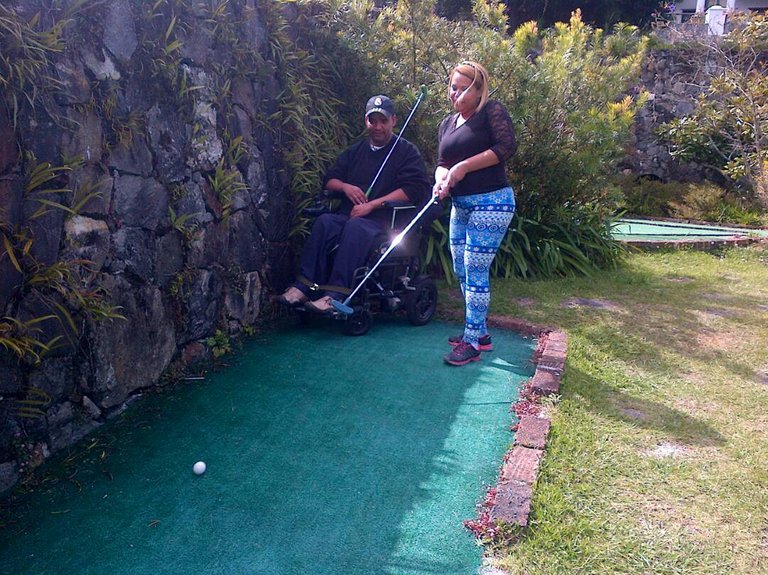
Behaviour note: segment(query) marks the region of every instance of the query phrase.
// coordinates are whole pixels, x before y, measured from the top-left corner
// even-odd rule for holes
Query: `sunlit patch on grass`
[[[654,447],[645,451],[645,455],[657,459],[680,458],[687,456],[689,449],[688,447],[672,442],[661,442]]]
[[[562,304],[562,307],[570,308],[581,307],[588,307],[613,311],[621,309],[616,303],[607,300],[587,298],[575,297],[566,299]]]

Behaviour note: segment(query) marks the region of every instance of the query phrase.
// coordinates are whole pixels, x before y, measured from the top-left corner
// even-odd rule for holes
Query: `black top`
[[[427,198],[430,191],[430,182],[426,174],[424,163],[416,146],[401,137],[378,178],[369,198],[374,199],[382,197],[401,187],[414,205],[422,205]],[[334,164],[327,172],[323,181],[324,186],[331,179],[335,178],[357,186],[366,192],[397,138],[393,137],[388,145],[373,152],[367,139],[351,146],[341,153]],[[377,220],[389,221],[390,214],[385,210],[374,210],[366,217]],[[340,208],[340,213],[349,214],[353,205],[344,195]]]
[[[461,161],[491,148],[499,159],[499,163],[481,170],[470,172],[451,191],[452,196],[472,195],[494,191],[509,185],[506,177],[504,164],[505,160],[512,156],[517,148],[513,124],[508,112],[499,101],[489,100],[481,110],[472,116],[463,124],[457,127],[458,113],[446,117],[441,123],[438,129],[438,166],[450,168]]]

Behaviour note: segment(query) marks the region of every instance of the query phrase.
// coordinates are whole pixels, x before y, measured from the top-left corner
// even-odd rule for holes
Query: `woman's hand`
[[[450,188],[445,184],[449,169],[442,167],[438,167],[435,172],[435,182],[432,191],[433,196],[441,200],[450,195]]]
[[[467,167],[466,163],[462,161],[458,163],[452,167],[448,171],[445,178],[445,184],[449,189],[455,187],[459,182],[463,180],[467,173]]]
[[[443,180],[435,183],[433,187],[433,196],[437,197],[440,200],[442,200],[451,195],[450,194],[451,188],[447,184],[447,180]]]

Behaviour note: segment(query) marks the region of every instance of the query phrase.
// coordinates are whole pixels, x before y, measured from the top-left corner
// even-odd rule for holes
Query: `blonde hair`
[[[488,88],[489,76],[488,71],[480,64],[469,60],[461,62],[454,67],[450,75],[449,82],[454,73],[458,73],[472,81],[471,87],[473,85],[481,92],[481,98],[479,103],[474,112],[480,111],[484,107],[488,100],[489,96],[489,86]]]

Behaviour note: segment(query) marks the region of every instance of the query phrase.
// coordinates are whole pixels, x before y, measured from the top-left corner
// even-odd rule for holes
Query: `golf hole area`
[[[498,328],[493,331],[494,351],[483,353],[482,360],[458,368],[444,364],[441,357],[450,350],[446,338],[462,330],[458,325],[438,322],[415,328],[396,318],[378,320],[366,337],[342,336],[335,321],[321,322],[267,332],[248,340],[226,367],[208,374],[204,381],[185,382],[145,397],[76,446],[47,463],[39,475],[49,478],[30,491],[4,500],[0,536],[0,571],[3,575],[108,574],[422,575],[470,575],[481,569],[482,551],[462,522],[476,517],[476,506],[496,481],[503,456],[514,438],[510,428],[516,421],[510,409],[525,381],[533,375],[536,339]],[[197,476],[192,470],[197,460],[206,462],[206,472]]]

